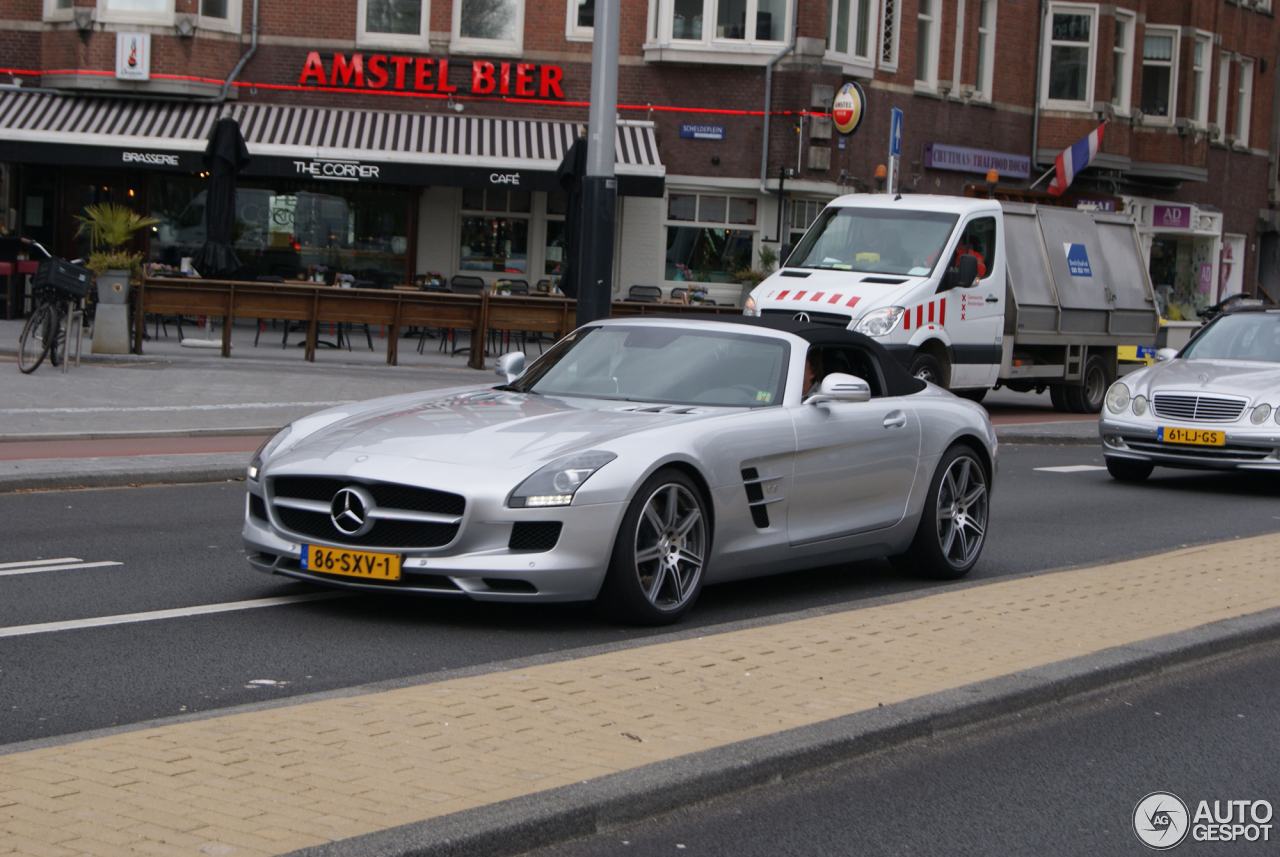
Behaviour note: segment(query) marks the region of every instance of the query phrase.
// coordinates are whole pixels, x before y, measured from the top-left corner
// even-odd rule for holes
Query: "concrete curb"
[[[592,780],[433,819],[293,852],[292,857],[491,857],[517,854],[675,810],[681,807],[797,775],[961,727],[970,726],[1187,663],[1280,639],[1280,609],[1272,609],[1068,660],[899,703],[697,753]]]
[[[0,477],[0,493],[25,491],[120,487],[155,484],[178,484],[219,482],[243,478],[247,464],[247,455],[246,462],[232,466],[222,465],[195,464],[188,466],[171,466],[153,469],[127,468],[101,470],[94,472],[30,474]]]

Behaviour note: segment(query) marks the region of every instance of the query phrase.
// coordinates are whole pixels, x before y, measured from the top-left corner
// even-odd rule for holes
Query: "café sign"
[[[345,89],[362,89],[486,96],[510,96],[518,98],[564,99],[562,67],[557,65],[517,62],[470,61],[468,74],[447,58],[354,53],[349,55],[334,52],[327,64],[318,51],[312,51],[307,55],[298,84]]]
[[[319,159],[312,160],[293,160],[296,175],[317,179],[358,182],[362,179],[379,179],[380,166],[371,164],[364,164],[358,161]]]

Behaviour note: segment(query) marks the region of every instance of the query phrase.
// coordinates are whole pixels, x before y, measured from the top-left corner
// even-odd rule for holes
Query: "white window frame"
[[[1092,113],[1096,79],[1096,60],[1098,43],[1099,6],[1052,2],[1048,5],[1043,33],[1041,80],[1041,107],[1049,109]],[[1054,43],[1052,36],[1052,21],[1055,13],[1068,14],[1083,14],[1090,17],[1090,39],[1088,43],[1087,77],[1084,100],[1079,101],[1049,98],[1051,56]],[[1081,42],[1062,42],[1066,46],[1081,47]]]
[[[725,39],[715,38],[717,0],[703,0],[702,35],[700,39],[673,38],[674,0],[650,0],[651,18],[656,29],[644,46],[647,61],[703,62],[713,64],[764,65],[777,54],[791,32],[792,3],[784,3],[785,13],[781,30],[785,40]],[[748,0],[747,20],[754,20],[757,0]]]
[[[578,42],[592,42],[594,37],[594,28],[579,26],[577,22],[577,14],[579,7],[579,0],[566,0],[566,40]]]
[[[111,10],[110,0],[103,0],[99,4],[96,11],[96,21],[106,23],[147,24],[172,25],[174,21],[175,9],[175,0],[165,0],[165,11],[154,13],[142,12],[127,10]]]
[[[943,0],[932,0],[930,13],[927,18],[931,25],[930,29],[929,44],[930,57],[926,80],[914,79],[914,87],[917,91],[936,92],[938,87],[941,20],[944,4]],[[925,16],[920,13],[917,4],[917,28],[919,24],[919,20]]]
[[[983,0],[975,0],[978,15],[977,28],[978,56],[983,69],[983,74],[979,76],[975,71],[975,100],[989,102],[993,99],[995,49],[998,11],[998,0],[986,0],[989,19],[984,27],[981,16]],[[982,36],[985,36],[985,47],[983,43]]]
[[[453,0],[450,51],[458,53],[476,53],[500,56],[520,57],[523,52],[523,44],[525,9],[525,0],[515,0],[516,5],[515,38],[511,40],[485,39],[460,36],[462,0]]]
[[[892,73],[896,73],[898,69],[901,22],[901,14],[904,0],[882,0],[882,6],[880,12],[881,27],[879,49],[879,66],[881,70]]]
[[[1237,88],[1238,104],[1235,131],[1236,139],[1235,144],[1237,148],[1249,149],[1252,99],[1252,82],[1255,64],[1253,59],[1242,58],[1239,64],[1239,79]]]
[[[850,7],[847,37],[848,51],[841,53],[833,47],[835,31],[828,31],[828,46],[825,53],[825,59],[843,64],[845,72],[851,72],[861,68],[873,73],[878,55],[882,49],[882,36],[879,22],[882,11],[883,0],[828,0],[828,14],[833,26],[836,20],[837,9],[840,2],[848,2]],[[858,19],[865,8],[867,17],[867,50],[865,54],[858,54],[856,45],[857,41]]]
[[[1201,128],[1207,128],[1209,117],[1209,101],[1211,90],[1210,84],[1212,68],[1211,61],[1213,46],[1213,35],[1197,29],[1193,38],[1191,62],[1192,66],[1191,80],[1192,90],[1192,113],[1189,117],[1194,125]],[[1195,61],[1195,46],[1201,46],[1202,64],[1197,68]]]
[[[663,198],[662,237],[665,245],[668,227],[681,227],[722,229],[728,231],[748,231],[752,233],[751,261],[753,268],[758,260],[763,228],[761,213],[764,201],[756,195],[748,192],[738,192],[730,188],[701,189],[669,188]],[[756,200],[756,222],[752,224],[737,224],[728,222],[728,213],[731,198],[752,199]],[[695,220],[674,220],[669,217],[669,198],[671,194],[695,197]],[[726,201],[726,216],[724,221],[703,221],[700,217],[702,207],[701,200],[702,196],[724,197]],[[685,287],[690,283],[699,281],[679,281],[666,279],[666,257],[664,252],[662,259],[662,283],[668,286]],[[702,285],[724,287],[732,284],[708,282]]]
[[[1218,74],[1216,94],[1217,99],[1215,116],[1217,132],[1213,137],[1214,142],[1223,142],[1227,133],[1226,124],[1228,116],[1228,112],[1230,89],[1230,78],[1231,56],[1230,52],[1219,52]]]
[[[1175,123],[1177,116],[1177,105],[1180,64],[1181,30],[1175,26],[1146,25],[1144,32],[1144,37],[1152,35],[1171,37],[1171,59],[1167,61],[1170,71],[1168,101],[1168,116],[1160,116],[1144,113],[1143,124],[1171,125]],[[1153,67],[1165,65],[1165,60],[1145,60],[1145,44],[1144,46],[1143,70],[1145,79],[1146,69],[1149,62]]]
[[[62,21],[71,20],[72,16],[73,6],[69,5],[65,8],[57,8],[57,0],[44,0],[43,7],[43,20],[48,21]]]
[[[1119,79],[1124,87],[1123,96],[1116,103],[1113,83],[1112,104],[1117,115],[1128,116],[1132,106],[1133,62],[1135,45],[1136,15],[1133,11],[1117,9],[1115,16],[1117,24],[1124,23],[1125,29],[1122,46],[1118,47],[1113,46],[1113,79]],[[1114,67],[1115,58],[1118,53],[1122,55],[1123,68],[1116,74]]]
[[[203,4],[203,0],[197,0],[196,7],[198,22],[197,28],[227,32],[239,33],[241,29],[243,0],[227,0],[227,18],[219,18],[200,14],[200,9]]]
[[[430,0],[421,0],[420,32],[416,35],[391,34],[367,31],[368,0],[357,0],[357,46],[364,48],[410,49],[426,52],[429,46]],[[238,3],[241,0],[231,0]]]

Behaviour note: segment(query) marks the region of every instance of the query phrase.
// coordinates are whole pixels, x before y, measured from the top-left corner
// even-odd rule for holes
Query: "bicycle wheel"
[[[51,327],[48,355],[52,366],[60,366],[67,352],[69,341],[69,333],[68,326],[70,315],[69,311],[70,303],[60,301],[53,304],[53,320]]]
[[[25,374],[33,372],[43,361],[48,351],[53,328],[53,311],[50,304],[41,302],[27,321],[20,336],[18,356],[19,369]]]

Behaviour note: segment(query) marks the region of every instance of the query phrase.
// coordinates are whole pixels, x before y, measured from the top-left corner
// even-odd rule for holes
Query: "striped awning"
[[[222,115],[237,119],[253,156],[521,170],[555,171],[575,138],[586,131],[583,123],[280,105],[263,103],[202,104],[189,102],[127,100],[118,98],[7,92],[0,95],[0,141],[109,147],[144,152],[203,152],[211,128]],[[614,141],[617,174],[660,178],[666,173],[659,157],[653,123],[629,122],[618,124]]]

